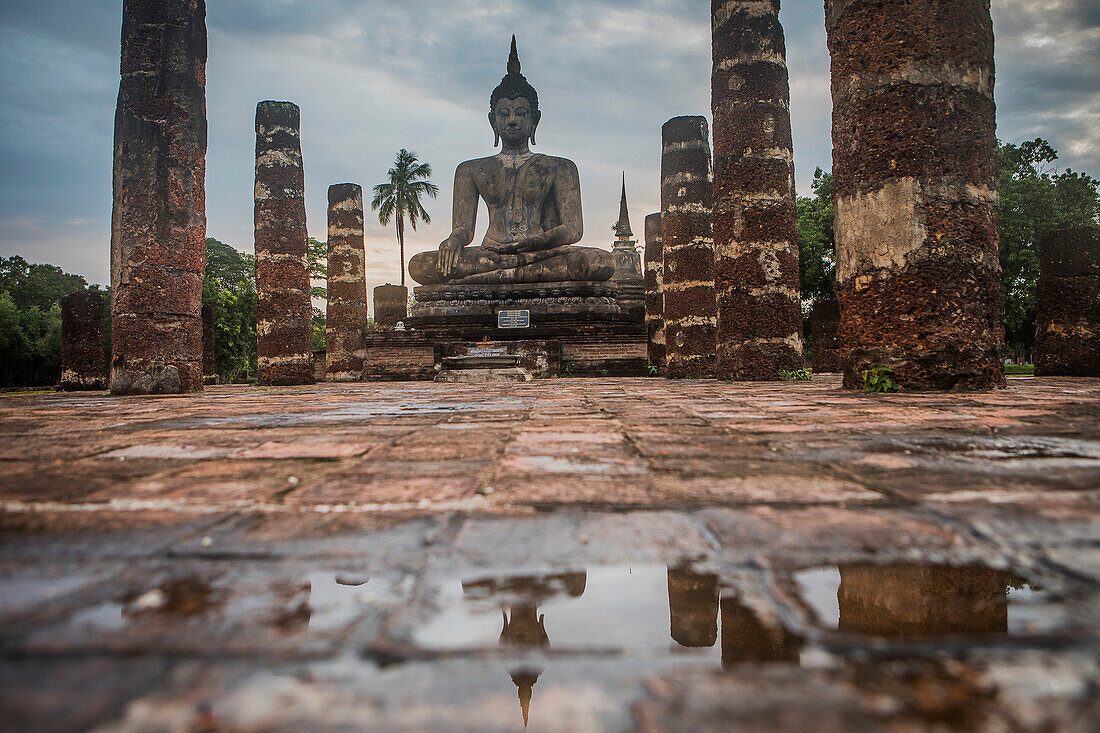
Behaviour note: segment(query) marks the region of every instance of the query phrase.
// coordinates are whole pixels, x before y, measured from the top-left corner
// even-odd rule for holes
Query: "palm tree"
[[[438,195],[438,187],[429,181],[432,171],[430,164],[419,162],[416,154],[402,149],[397,154],[394,166],[388,171],[389,181],[373,187],[374,196],[371,204],[372,210],[377,210],[380,223],[386,227],[393,217],[396,222],[396,233],[400,248],[401,266],[401,287],[405,285],[404,226],[406,218],[415,232],[418,220],[431,224],[430,216],[421,204],[420,198],[424,193],[433,199]]]

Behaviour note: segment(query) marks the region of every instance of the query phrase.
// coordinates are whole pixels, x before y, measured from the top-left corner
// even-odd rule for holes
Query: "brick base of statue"
[[[645,323],[619,306],[613,283],[576,281],[557,283],[418,286],[414,291],[415,300],[404,324],[409,330],[399,331],[380,329],[365,334],[364,380],[436,380],[449,373],[452,377],[467,364],[475,368],[477,359],[509,360],[532,377],[641,376],[648,372]]]
[[[582,282],[545,283],[424,285],[414,288],[415,301],[408,318],[409,324],[418,328],[439,325],[477,325],[495,328],[498,322],[498,312],[502,310],[526,310],[534,318],[543,323],[582,321],[607,318],[615,319],[626,318],[639,319],[625,312],[617,300],[617,287],[611,282]]]

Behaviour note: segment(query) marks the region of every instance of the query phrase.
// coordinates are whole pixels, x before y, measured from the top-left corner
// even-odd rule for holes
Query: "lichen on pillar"
[[[204,0],[124,0],[121,45],[121,78],[115,117],[111,248],[112,340],[111,391],[116,394],[178,393],[202,389],[202,326],[200,312],[205,256],[205,160],[207,141],[205,86],[207,44]]]
[[[645,247],[644,251],[645,261],[644,281],[645,293],[645,320],[647,328],[647,349],[649,366],[658,370],[659,374],[664,375],[666,370],[665,331],[663,311],[664,290],[663,285],[663,255],[661,214],[659,212],[646,216],[644,226]]]
[[[703,116],[683,116],[670,119],[662,128],[661,188],[665,335],[667,375],[672,378],[694,378],[713,377],[715,366],[715,321],[714,254],[711,224],[712,200],[711,155],[708,124]]]
[[[331,185],[328,190],[328,228],[326,350],[326,379],[332,381],[356,381],[361,379],[365,354],[364,337],[367,315],[363,199],[362,186],[351,183]]]
[[[62,391],[102,390],[107,388],[105,324],[105,302],[103,294],[97,291],[79,291],[65,296],[61,300],[61,378],[58,387]]]
[[[307,263],[307,236],[304,194],[304,175],[300,143],[300,110],[291,102],[263,101],[258,104],[256,115],[255,230],[256,276],[258,296],[257,319],[258,382],[267,385],[292,385],[313,383],[312,316],[311,293]]]
[[[718,378],[740,380],[777,380],[781,371],[802,368],[801,314],[792,139],[784,35],[779,19],[780,0],[712,0],[712,102],[714,153],[714,201],[713,228],[715,259],[714,272],[717,305],[716,342]]]
[[[1043,376],[1081,376],[1100,377],[1100,227],[1082,226],[1051,231],[1040,242],[1040,271],[1036,299],[1035,374]]]
[[[993,31],[988,0],[917,0],[885,3],[880,0],[826,0],[826,23],[831,62],[834,164],[833,175],[837,261],[836,290],[841,305],[840,340],[844,355],[844,385],[852,390],[864,387],[862,373],[874,367],[890,367],[893,380],[903,389],[980,389],[1004,386],[1003,340],[998,283],[998,170],[995,129]]]

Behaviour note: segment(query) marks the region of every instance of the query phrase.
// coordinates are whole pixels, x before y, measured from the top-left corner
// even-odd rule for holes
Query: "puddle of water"
[[[1044,597],[1042,590],[1004,571],[978,566],[960,567],[914,564],[875,565],[871,564],[849,564],[808,569],[795,574],[794,579],[804,601],[813,611],[818,624],[825,629],[851,634],[885,638],[928,638],[957,636],[1008,635],[1051,629],[1054,624],[1040,604]]]
[[[616,655],[670,663],[686,662],[729,665],[745,662],[798,661],[801,642],[780,628],[769,627],[732,595],[721,593],[717,576],[657,565],[599,567],[554,575],[450,580],[442,586],[438,600],[439,614],[412,632],[412,641],[420,649],[442,651],[480,650],[498,647],[513,652]]]
[[[67,575],[58,577],[41,579],[33,578],[23,578],[13,581],[4,581],[0,595],[0,614],[25,611],[47,602],[55,600],[87,586],[98,580],[102,576],[82,575]]]
[[[173,579],[141,592],[81,610],[73,616],[70,623],[76,627],[88,627],[107,632],[118,632],[132,624],[150,621],[182,623],[194,619],[211,618],[214,614],[231,619],[259,618],[285,634],[312,632],[323,633],[341,629],[353,622],[372,603],[392,603],[397,596],[391,582],[371,582],[367,576],[352,573],[314,572],[288,583],[283,581],[269,593],[242,593],[231,596],[228,588],[214,587],[209,580],[193,576]]]

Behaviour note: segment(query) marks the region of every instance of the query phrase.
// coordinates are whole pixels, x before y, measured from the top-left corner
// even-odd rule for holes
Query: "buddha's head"
[[[541,113],[538,107],[538,94],[521,73],[515,37],[513,34],[507,69],[507,73],[491,95],[489,120],[495,134],[494,146],[503,139],[506,147],[519,147],[529,141],[534,144],[535,131],[541,118]]]

